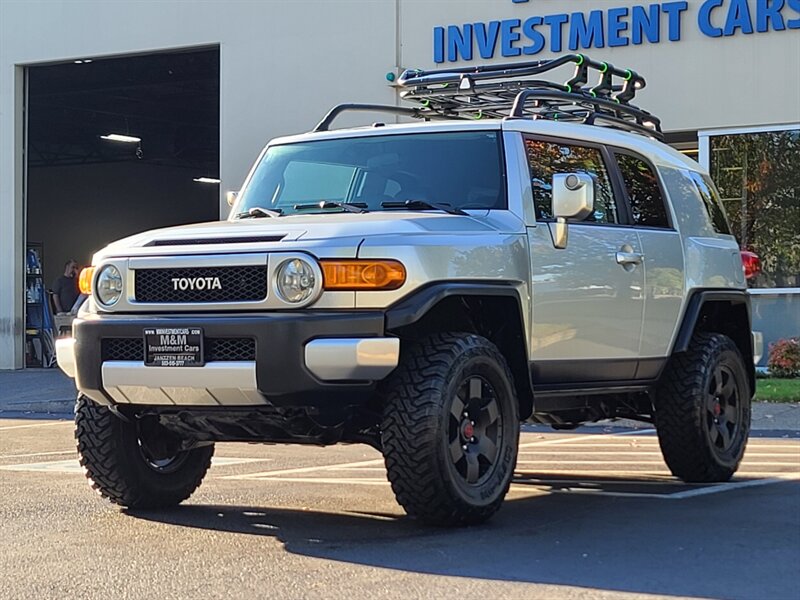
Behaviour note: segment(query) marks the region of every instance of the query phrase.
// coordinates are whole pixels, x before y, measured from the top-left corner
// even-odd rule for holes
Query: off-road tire
[[[210,466],[214,449],[213,445],[187,450],[175,464],[175,468],[160,471],[149,464],[140,446],[135,424],[124,420],[113,414],[109,408],[100,405],[80,394],[76,403],[75,434],[80,463],[93,489],[115,504],[130,508],[163,508],[176,505],[186,499],[197,489]]]
[[[751,393],[744,361],[735,343],[727,336],[717,333],[697,332],[693,337],[687,351],[672,357],[657,390],[655,420],[659,442],[664,459],[673,474],[687,482],[721,482],[729,480],[737,470],[744,453],[749,433],[751,416]],[[737,399],[735,405],[721,404],[716,393],[718,387],[726,387],[729,382]],[[736,418],[732,428],[728,421],[728,412]],[[721,426],[727,433],[727,444],[721,436]],[[725,419],[724,425],[718,425],[717,419]]]
[[[409,515],[429,524],[447,526],[476,524],[485,521],[499,509],[508,490],[516,463],[519,437],[518,403],[514,390],[513,378],[506,361],[495,345],[485,338],[469,333],[444,333],[431,336],[417,343],[403,345],[400,365],[388,382],[382,429],[382,446],[389,480],[398,502]],[[484,438],[474,444],[476,456],[467,456],[467,449],[459,461],[453,458],[453,426],[461,427],[452,410],[464,415],[472,410],[474,431],[467,416],[462,425],[477,435],[481,420],[488,423],[482,431]],[[458,464],[466,471],[475,460],[485,472],[471,483],[469,471],[460,479]],[[494,444],[494,460],[488,461],[482,450]],[[461,448],[473,447],[467,438]]]

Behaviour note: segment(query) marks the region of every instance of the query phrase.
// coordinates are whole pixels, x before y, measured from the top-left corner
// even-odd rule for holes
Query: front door
[[[525,136],[524,141],[530,172],[537,225],[528,228],[531,262],[533,310],[530,355],[533,364],[533,380],[537,387],[553,383],[577,385],[629,381],[635,378],[639,354],[644,304],[644,275],[640,241],[636,229],[620,225],[622,200],[612,187],[607,152],[600,147]],[[570,172],[591,174],[595,180],[595,211],[584,220],[570,222],[568,246],[564,249],[555,249],[553,242],[551,203],[553,174]]]

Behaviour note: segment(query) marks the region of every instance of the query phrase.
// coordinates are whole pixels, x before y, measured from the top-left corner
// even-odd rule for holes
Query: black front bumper
[[[367,382],[326,383],[319,380],[305,367],[304,346],[309,340],[321,338],[358,338],[381,337],[385,332],[385,317],[383,311],[302,311],[304,312],[212,314],[207,313],[135,315],[87,315],[74,323],[76,377],[80,390],[96,400],[105,399],[110,405],[114,401],[102,388],[103,340],[111,338],[143,338],[144,328],[202,327],[205,338],[251,338],[255,340],[257,390],[273,405],[279,407],[318,407],[362,404],[368,400],[376,384]]]

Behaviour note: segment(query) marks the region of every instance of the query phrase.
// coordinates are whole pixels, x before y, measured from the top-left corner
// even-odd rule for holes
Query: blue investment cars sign
[[[433,27],[433,58],[436,63],[490,59],[496,56],[509,57],[536,55],[546,49],[554,53],[586,49],[680,41],[683,27],[691,20],[704,36],[719,37],[800,29],[800,0],[705,0],[700,3],[693,3],[697,8],[694,18],[688,18],[689,2],[677,1],[592,10],[588,12],[558,13],[542,15],[534,14],[525,17]],[[529,0],[511,0],[516,4],[525,5]]]

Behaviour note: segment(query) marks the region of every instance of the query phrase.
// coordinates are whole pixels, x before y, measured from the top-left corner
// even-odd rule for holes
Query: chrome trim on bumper
[[[118,403],[159,405],[216,406],[265,405],[267,401],[257,390],[255,361],[209,363],[201,367],[147,367],[142,362],[128,361],[107,361],[101,365],[103,388]]]
[[[71,378],[75,378],[76,374],[76,366],[74,349],[75,343],[75,339],[71,337],[56,339],[55,345],[57,362],[62,371]]]
[[[305,347],[305,365],[315,376],[324,381],[347,380],[378,380],[386,376],[399,364],[400,342],[399,338],[340,338],[338,339],[319,339],[308,342]]]

